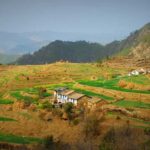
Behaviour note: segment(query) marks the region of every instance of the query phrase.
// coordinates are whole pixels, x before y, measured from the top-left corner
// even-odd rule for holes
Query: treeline
[[[71,42],[69,41],[61,41],[57,40],[44,47],[42,47],[39,51],[35,52],[32,54],[28,54],[24,55],[16,61],[16,64],[41,64],[50,63],[62,60],[65,61],[76,62],[80,63],[81,62],[92,62],[109,56],[115,53],[119,50],[117,49],[113,50],[111,49],[111,45],[105,46],[102,45],[97,43],[91,43],[84,41]],[[117,44],[119,43],[114,43]]]
[[[150,23],[148,24],[147,24],[142,28],[141,29],[131,33],[126,39],[119,41],[115,41],[106,45],[105,46],[98,43],[92,43],[84,41],[75,41],[77,42],[63,41],[57,40],[51,43],[37,51],[32,54],[28,54],[24,55],[15,62],[17,64],[41,64],[50,63],[62,60],[65,61],[76,62],[80,63],[81,62],[91,62],[95,61],[100,60],[109,56],[111,56],[115,54],[124,55],[132,54],[132,49],[141,43],[145,45],[149,45],[150,33]],[[145,52],[147,56],[149,52]],[[141,53],[138,54],[142,57]],[[134,53],[133,56],[134,58]]]

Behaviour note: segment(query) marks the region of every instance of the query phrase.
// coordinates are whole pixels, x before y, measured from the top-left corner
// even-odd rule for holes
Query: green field
[[[4,117],[0,116],[0,122],[3,121],[17,121],[15,119]]]
[[[20,136],[9,134],[0,133],[0,141],[2,142],[6,142],[20,144],[25,144],[38,143],[42,141],[41,139],[32,137],[28,137]]]
[[[125,79],[124,77],[122,78],[117,78],[109,80],[100,79],[95,81],[83,80],[77,81],[81,84],[91,86],[97,87],[101,87],[103,88],[115,90],[120,91],[133,93],[137,93],[150,94],[150,91],[136,90],[132,89],[128,89],[122,88],[118,86],[118,81],[119,83],[120,79]]]
[[[129,76],[131,77],[128,76],[124,78],[125,81],[132,82],[137,84],[146,85],[150,85],[150,79],[144,75],[141,75],[137,76]]]
[[[105,100],[112,101],[110,100],[114,100],[114,98],[112,97],[101,94],[100,94],[93,92],[85,90],[74,88],[73,88],[75,91],[86,95],[89,96],[95,96]]]
[[[0,104],[13,104],[13,101],[12,100],[2,99],[0,97]]]
[[[124,100],[120,100],[122,101],[118,101],[112,104],[123,107],[134,107],[141,108],[150,109],[150,103],[146,103],[138,101],[134,101]]]

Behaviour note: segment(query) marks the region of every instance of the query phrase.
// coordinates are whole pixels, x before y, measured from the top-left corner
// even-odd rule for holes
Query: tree
[[[47,90],[46,89],[41,87],[41,89],[40,87],[38,91],[39,97],[40,98],[44,98],[44,94],[45,94]]]
[[[97,115],[93,113],[93,114],[88,115],[85,120],[84,125],[83,132],[84,130],[85,136],[87,139],[89,137],[90,139],[93,135],[94,136],[98,135],[100,130],[99,130],[101,119],[100,117],[99,119]]]
[[[70,103],[66,103],[64,106],[64,110],[67,115],[68,119],[71,121],[72,120],[73,112],[73,103],[69,102]]]

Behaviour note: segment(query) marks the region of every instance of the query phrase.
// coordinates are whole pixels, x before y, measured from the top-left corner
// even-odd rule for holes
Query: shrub
[[[150,136],[150,128],[148,127],[144,129],[144,132],[145,134]]]
[[[46,101],[40,105],[40,108],[50,110],[52,110],[53,106],[50,102]]]
[[[134,89],[135,86],[134,83],[128,83],[127,86],[128,89]]]
[[[73,121],[73,125],[78,125],[80,121],[79,119],[74,119]]]
[[[120,88],[121,87],[123,88],[126,87],[127,85],[126,81],[122,80],[120,80],[118,84]]]
[[[44,94],[45,94],[47,90],[46,89],[41,87],[41,88],[38,89],[39,98],[44,98]]]
[[[70,120],[74,119],[73,118],[73,103],[69,103],[71,102],[64,104],[63,108],[64,108],[65,113],[67,114],[67,118]]]

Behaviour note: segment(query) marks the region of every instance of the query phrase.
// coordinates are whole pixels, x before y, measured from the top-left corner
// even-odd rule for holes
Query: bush
[[[52,110],[53,106],[50,102],[46,101],[44,103],[40,104],[40,108],[50,110]]]
[[[74,119],[73,121],[73,125],[78,125],[80,121],[79,119]]]
[[[134,89],[135,86],[134,83],[128,83],[127,86],[128,89]]]
[[[41,88],[38,89],[39,98],[44,98],[44,96],[47,90],[46,89],[41,87]]]
[[[126,81],[122,80],[120,80],[118,84],[119,86],[120,87],[125,88],[127,85]]]
[[[71,102],[64,104],[63,109],[64,107],[64,110],[67,115],[67,117],[69,120],[70,122],[73,118],[73,103],[69,103]]]
[[[144,129],[144,132],[145,134],[150,136],[150,128],[148,127]]]

